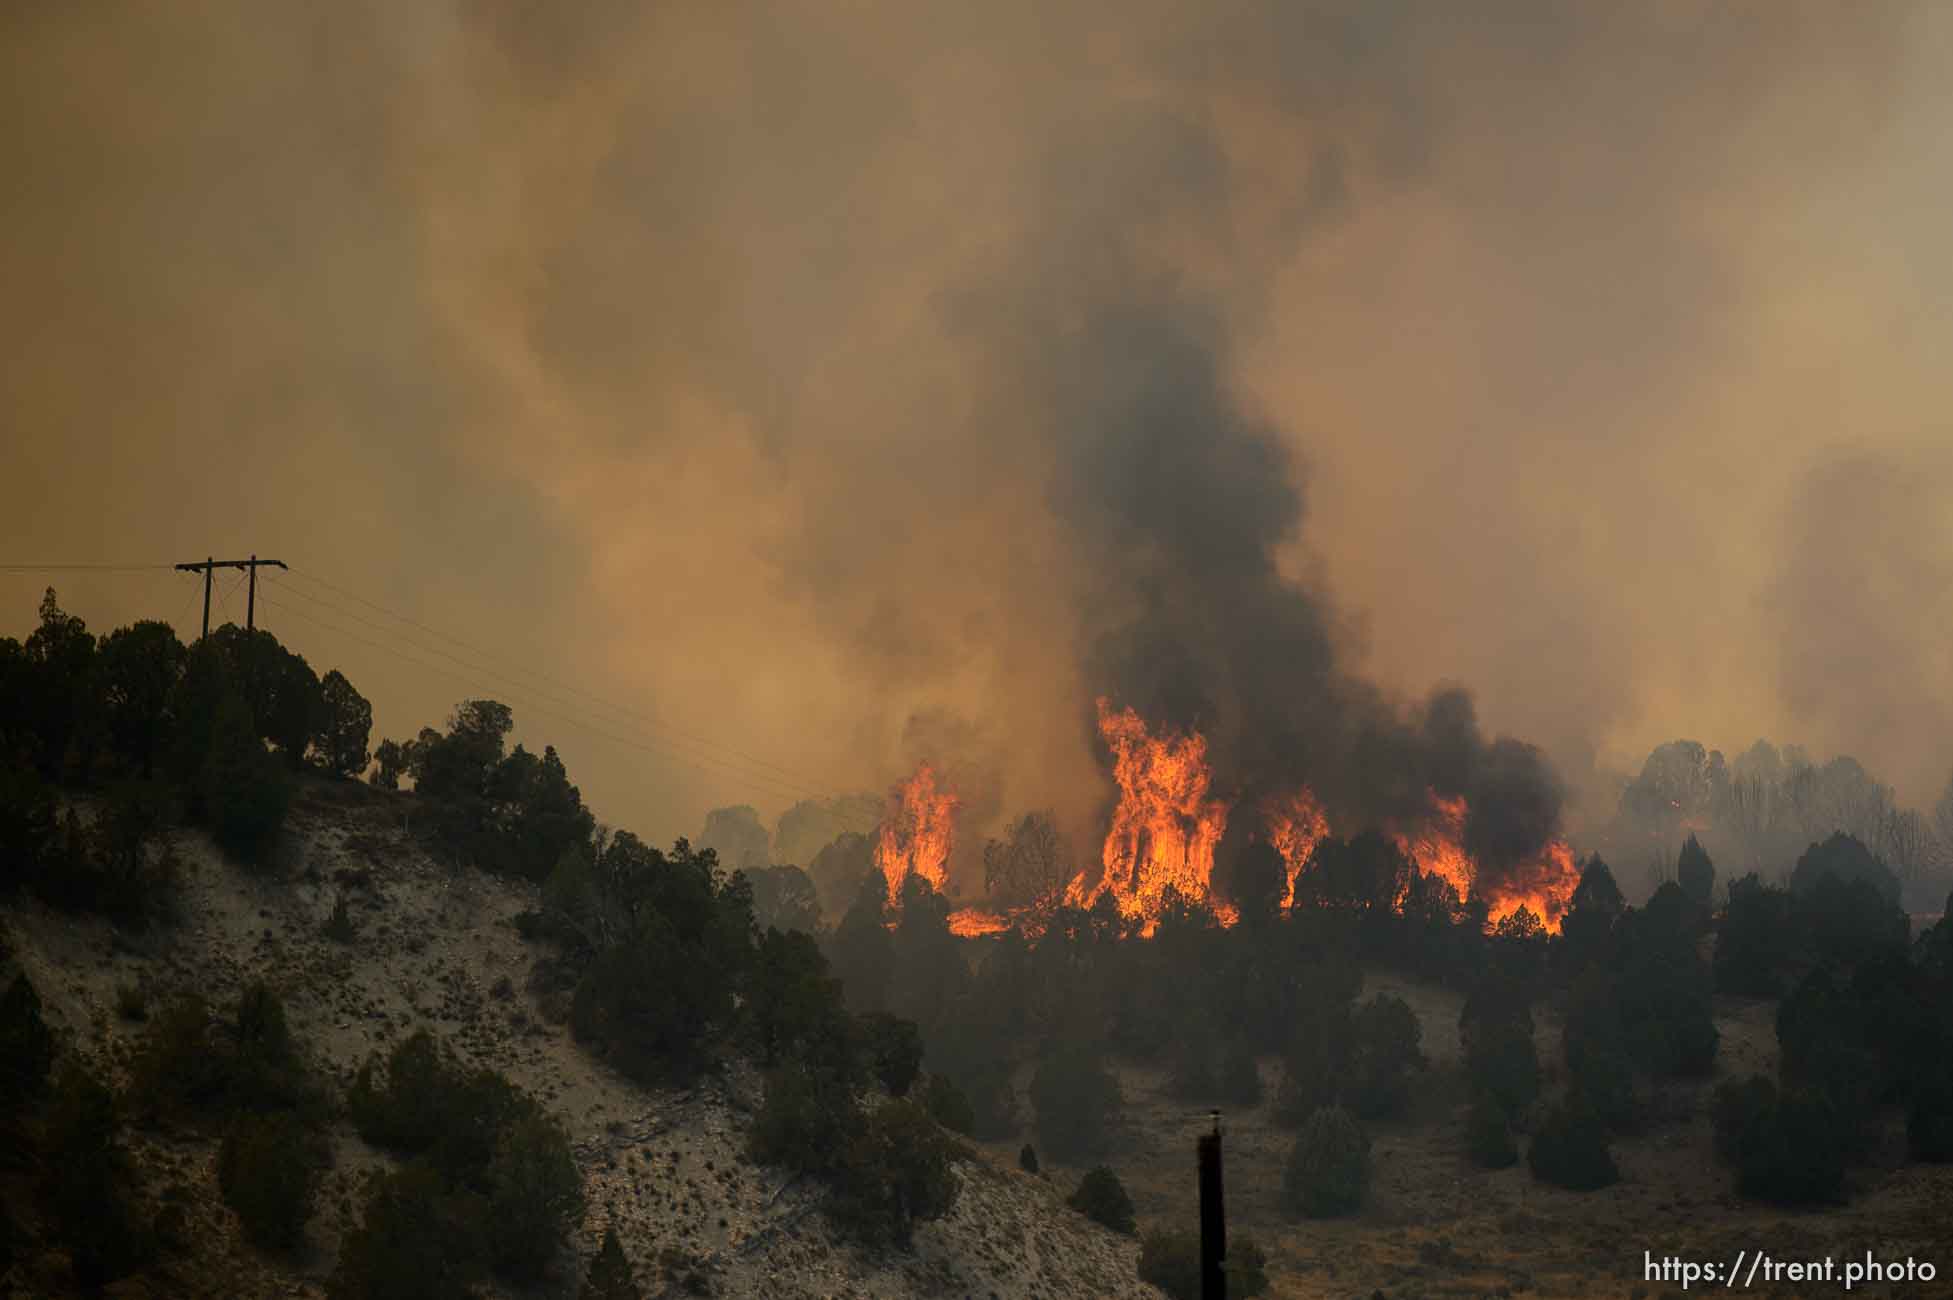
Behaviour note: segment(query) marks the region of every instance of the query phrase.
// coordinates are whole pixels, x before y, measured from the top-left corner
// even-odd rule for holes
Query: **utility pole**
[[[1200,1236],[1199,1271],[1201,1300],[1225,1300],[1227,1292],[1225,1270],[1226,1239],[1223,1188],[1220,1111],[1210,1111],[1213,1125],[1211,1133],[1199,1136],[1197,1143]]]
[[[260,559],[254,554],[247,559],[218,561],[208,556],[204,562],[178,563],[174,567],[177,571],[202,572],[204,579],[204,594],[202,636],[207,637],[209,630],[210,603],[213,571],[217,568],[233,568],[249,573],[249,593],[247,601],[247,630],[255,630],[255,593],[257,569],[261,567],[272,566],[288,570],[288,566],[280,560]]]

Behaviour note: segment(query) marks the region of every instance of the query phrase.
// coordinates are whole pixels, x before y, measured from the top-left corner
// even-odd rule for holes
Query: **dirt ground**
[[[1463,993],[1385,973],[1367,978],[1363,994],[1395,992],[1417,1012],[1431,1066],[1412,1116],[1372,1128],[1373,1182],[1368,1203],[1351,1218],[1328,1221],[1291,1220],[1279,1207],[1281,1174],[1294,1134],[1272,1123],[1268,1104],[1224,1116],[1229,1229],[1252,1234],[1270,1254],[1271,1294],[1280,1297],[1468,1297],[1518,1295],[1655,1297],[1683,1292],[1677,1282],[1644,1281],[1644,1252],[1731,1263],[1740,1251],[1763,1251],[1778,1260],[1862,1257],[1926,1259],[1941,1271],[1938,1284],[1857,1288],[1852,1295],[1953,1296],[1953,1168],[1905,1165],[1902,1117],[1891,1115],[1875,1163],[1855,1173],[1849,1206],[1821,1212],[1787,1212],[1739,1200],[1714,1154],[1707,1096],[1722,1079],[1776,1070],[1775,1003],[1718,998],[1715,1015],[1722,1036],[1715,1079],[1661,1087],[1650,1096],[1652,1119],[1645,1132],[1616,1142],[1621,1182],[1597,1193],[1573,1193],[1535,1183],[1523,1163],[1498,1173],[1474,1169],[1464,1154],[1465,1102],[1456,1029]],[[1196,1223],[1195,1142],[1208,1116],[1167,1095],[1165,1069],[1121,1068],[1127,1106],[1112,1161],[1134,1198],[1141,1226]],[[1560,1014],[1549,1006],[1536,1012],[1540,1056],[1548,1094],[1560,1088]],[[1844,1294],[1843,1284],[1766,1285],[1760,1276],[1746,1293],[1758,1296]],[[1264,1059],[1265,1095],[1272,1102],[1281,1067]],[[1073,1186],[1082,1170],[1047,1167],[1054,1181]],[[992,1145],[1000,1161],[1025,1138]]]

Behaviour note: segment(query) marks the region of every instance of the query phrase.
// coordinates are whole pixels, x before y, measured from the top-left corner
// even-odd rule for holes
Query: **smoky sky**
[[[708,807],[751,802],[769,817],[803,793],[884,788],[919,756],[954,764],[995,817],[1044,806],[1084,826],[1108,789],[1089,723],[1100,693],[1209,730],[1223,777],[1242,790],[1305,773],[1339,806],[1380,814],[1438,785],[1514,791],[1499,845],[1582,809],[1655,744],[1686,734],[1736,753],[1760,733],[1854,754],[1917,801],[1947,778],[1951,540],[1931,502],[1953,465],[1941,387],[1953,266],[1939,228],[1953,190],[1949,22],[1933,5],[1398,3],[1047,5],[284,5],[209,0],[171,7],[12,5],[2,19],[0,346],[5,561],[182,559],[256,550],[626,709],[601,730],[309,600],[297,578],[262,618],[318,666],[341,666],[374,701],[380,731],[408,734],[472,693],[508,697],[525,741],[556,743],[603,817],[658,839],[696,831]],[[193,619],[196,594],[171,577],[56,576],[66,601],[98,628],[145,616]],[[8,574],[0,588],[22,631],[42,579]]]

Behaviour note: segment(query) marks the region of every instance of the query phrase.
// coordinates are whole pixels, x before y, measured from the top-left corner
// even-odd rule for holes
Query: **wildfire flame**
[[[1309,862],[1317,844],[1329,835],[1329,824],[1323,809],[1311,790],[1305,787],[1286,796],[1270,799],[1263,805],[1262,812],[1270,843],[1282,856],[1287,866],[1286,880],[1280,906],[1285,913],[1293,907],[1297,879]]]
[[[1444,798],[1433,793],[1430,798],[1431,813],[1413,836],[1400,833],[1393,835],[1399,849],[1427,875],[1436,875],[1450,885],[1460,900],[1470,896],[1475,876],[1475,866],[1463,846],[1468,804],[1463,796]]]
[[[1495,924],[1524,906],[1540,917],[1547,932],[1557,934],[1579,881],[1579,871],[1570,846],[1558,839],[1548,843],[1538,857],[1520,865],[1509,877],[1495,899],[1488,919]]]
[[[1164,909],[1168,891],[1209,906],[1223,926],[1237,923],[1238,909],[1212,893],[1214,860],[1231,812],[1229,802],[1212,796],[1206,739],[1197,731],[1154,730],[1131,708],[1116,709],[1104,698],[1098,701],[1098,727],[1111,752],[1119,797],[1104,841],[1097,881],[1082,870],[1065,889],[1064,905],[1088,909],[1108,895],[1121,913],[1150,935]],[[1464,797],[1443,797],[1431,792],[1426,813],[1414,826],[1393,831],[1391,838],[1421,873],[1444,880],[1459,898],[1483,897],[1494,925],[1526,908],[1556,934],[1579,878],[1571,848],[1557,839],[1495,881],[1484,880],[1464,843],[1470,808]],[[876,852],[892,906],[899,907],[903,884],[912,873],[945,890],[959,800],[925,761],[910,779],[892,789]],[[1300,874],[1309,869],[1316,847],[1333,832],[1327,813],[1310,788],[1264,800],[1256,810],[1268,840],[1288,867],[1280,907],[1293,910]],[[952,933],[970,938],[999,934],[1016,925],[1041,933],[1052,904],[1000,913],[979,907],[962,907],[948,917]]]
[[[1540,919],[1548,933],[1557,933],[1579,879],[1571,848],[1563,841],[1556,839],[1548,843],[1538,856],[1515,867],[1504,879],[1480,891],[1488,905],[1488,924],[1496,924],[1525,907]],[[1431,794],[1431,814],[1413,835],[1395,834],[1396,845],[1424,872],[1442,877],[1462,898],[1469,897],[1477,883],[1477,865],[1463,847],[1468,805],[1463,796],[1447,798]]]
[[[977,907],[966,907],[952,912],[948,918],[948,927],[952,934],[965,938],[975,938],[1003,933],[1009,930],[1014,923],[1013,918]]]
[[[1109,892],[1124,917],[1152,922],[1160,915],[1169,887],[1192,901],[1209,899],[1215,852],[1227,824],[1228,804],[1208,797],[1211,775],[1206,756],[1206,740],[1197,732],[1152,734],[1138,714],[1129,708],[1115,711],[1107,699],[1098,700],[1099,729],[1114,757],[1114,778],[1121,793],[1102,850],[1100,879],[1089,887],[1082,871],[1067,890],[1066,903],[1087,909]]]
[[[924,760],[910,779],[893,788],[880,830],[875,859],[885,879],[890,907],[899,907],[904,883],[912,872],[939,890],[946,889],[948,864],[954,840],[954,817],[961,801],[942,783],[932,765]]]

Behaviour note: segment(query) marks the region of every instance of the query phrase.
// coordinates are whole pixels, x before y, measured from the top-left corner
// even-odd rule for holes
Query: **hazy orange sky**
[[[555,742],[602,817],[658,839],[695,832],[708,807],[750,801],[770,816],[802,792],[884,787],[925,751],[968,766],[988,808],[1087,807],[1104,785],[1080,711],[1096,692],[1101,615],[1132,595],[1082,502],[1169,453],[1109,426],[1079,438],[1146,361],[1071,348],[1109,308],[1167,326],[1213,368],[1220,406],[1283,450],[1268,467],[1281,569],[1323,612],[1345,669],[1409,700],[1445,680],[1471,688],[1486,727],[1543,744],[1591,812],[1610,774],[1678,735],[1736,752],[1758,736],[1855,754],[1910,802],[1929,801],[1953,771],[1953,441],[1944,380],[1953,332],[1953,9],[1935,4],[1652,3],[779,4],[10,4],[1,15],[0,562],[171,561],[257,551],[309,573],[268,589],[260,623],[373,697],[380,733],[409,734],[472,694],[509,699],[526,742]],[[183,574],[0,574],[6,631],[23,635],[46,581],[96,629],[154,616],[194,633],[196,582]],[[641,715],[581,729],[562,686],[527,691],[422,650],[348,591]],[[1130,549],[1233,509],[1169,496],[1116,533]],[[1195,421],[1170,433],[1197,459],[1212,432]]]

